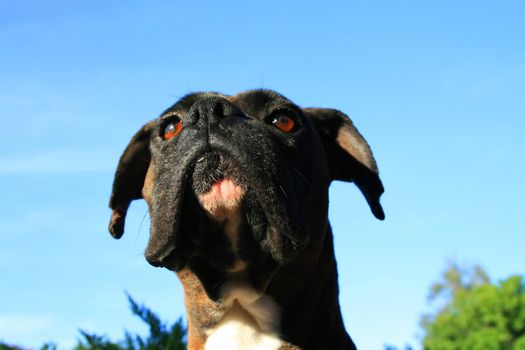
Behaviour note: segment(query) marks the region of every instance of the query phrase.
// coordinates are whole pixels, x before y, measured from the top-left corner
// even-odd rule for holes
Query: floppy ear
[[[366,199],[374,216],[382,221],[385,216],[382,208],[379,199],[384,190],[383,186],[378,174],[378,169],[370,147],[365,140],[354,126],[351,120],[343,113],[335,109],[313,108],[307,108],[302,111],[313,120],[314,124],[318,131],[323,145],[328,165],[331,180],[351,181],[355,183]]]
[[[151,158],[149,147],[151,132],[155,122],[153,120],[142,127],[133,137],[127,146],[120,158],[115,175],[109,205],[112,210],[111,220],[108,228],[112,236],[117,239],[123,235],[126,212],[132,200],[142,198],[142,189]]]

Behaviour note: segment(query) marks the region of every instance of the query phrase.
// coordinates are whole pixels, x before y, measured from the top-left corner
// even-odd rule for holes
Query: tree
[[[148,324],[150,332],[149,336],[145,337],[125,331],[124,339],[116,342],[111,341],[108,337],[89,333],[82,330],[79,331],[82,338],[72,350],[185,350],[186,346],[185,337],[187,332],[180,317],[173,325],[169,326],[162,322],[158,316],[148,308],[135,302],[131,296],[127,295],[132,313]],[[15,346],[8,345],[0,341],[0,350],[23,350],[23,348]],[[57,350],[57,345],[53,343],[46,343],[39,350]]]
[[[150,327],[150,333],[148,337],[142,337],[137,334],[132,334],[126,330],[125,335],[125,339],[117,342],[110,341],[107,337],[88,333],[81,330],[80,332],[83,338],[73,350],[185,350],[186,346],[185,339],[186,331],[181,318],[169,327],[163,323],[157,315],[148,308],[135,302],[131,296],[127,295],[132,313],[142,319]]]
[[[16,346],[9,345],[5,343],[0,341],[0,350],[22,350],[22,349]]]
[[[424,350],[525,350],[525,284],[522,276],[513,276],[496,284],[492,284],[484,270],[478,266],[463,269],[456,264],[451,264],[443,276],[443,280],[433,285],[429,297],[432,302],[437,302],[440,298],[445,301],[434,315],[427,315],[423,318],[422,325],[426,333],[423,340]]]

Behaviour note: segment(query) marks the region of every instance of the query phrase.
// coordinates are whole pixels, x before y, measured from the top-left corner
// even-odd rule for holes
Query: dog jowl
[[[379,201],[383,188],[371,150],[347,116],[335,109],[301,108],[281,95],[269,90],[253,90],[230,96],[213,93],[196,93],[185,96],[154,120],[144,125],[131,140],[120,159],[115,176],[110,204],[113,211],[109,229],[114,238],[122,237],[126,212],[132,200],[143,198],[148,204],[151,221],[150,235],[145,257],[150,264],[167,268],[176,272],[184,287],[188,324],[188,349],[356,349],[344,327],[339,306],[337,274],[331,229],[327,217],[329,184],[334,180],[353,182],[358,186],[377,219],[385,218]]]

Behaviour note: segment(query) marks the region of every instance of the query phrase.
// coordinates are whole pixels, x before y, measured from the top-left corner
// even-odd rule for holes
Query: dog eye
[[[163,135],[162,135],[165,140],[168,140],[175,137],[179,135],[183,128],[183,125],[182,120],[178,119],[172,121],[165,125],[163,131]]]
[[[296,123],[294,119],[290,116],[282,114],[273,118],[272,122],[271,123],[277,128],[282,131],[286,133],[288,133],[294,130],[295,128]]]

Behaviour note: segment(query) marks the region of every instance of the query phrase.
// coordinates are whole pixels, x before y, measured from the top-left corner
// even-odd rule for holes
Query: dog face
[[[135,135],[121,157],[115,177],[110,204],[113,212],[109,230],[116,239],[123,234],[125,214],[132,199],[144,198],[148,203],[151,220],[151,232],[145,255],[150,264],[176,270],[189,267],[198,275],[210,296],[215,295],[225,275],[242,271],[247,273],[255,286],[262,286],[272,270],[294,259],[314,239],[325,232],[327,223],[328,187],[332,180],[353,181],[360,188],[376,217],[383,220],[384,214],[378,201],[383,189],[370,148],[347,117],[339,111],[328,109],[301,109],[283,96],[268,90],[253,90],[233,96],[227,96],[215,93],[198,93],[187,95],[164,112],[159,118],[148,123]]]

